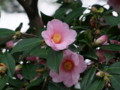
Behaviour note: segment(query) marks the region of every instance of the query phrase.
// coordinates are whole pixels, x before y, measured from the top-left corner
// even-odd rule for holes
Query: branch
[[[27,2],[23,0],[17,0],[22,6],[26,12],[28,16],[29,15],[32,14],[34,11],[33,10]]]

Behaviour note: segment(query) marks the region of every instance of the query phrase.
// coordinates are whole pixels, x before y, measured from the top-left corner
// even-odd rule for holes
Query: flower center
[[[70,71],[73,70],[74,66],[73,62],[70,60],[66,60],[63,65],[63,67],[66,71]]]
[[[61,35],[59,34],[54,34],[52,38],[55,43],[60,43],[61,39]]]

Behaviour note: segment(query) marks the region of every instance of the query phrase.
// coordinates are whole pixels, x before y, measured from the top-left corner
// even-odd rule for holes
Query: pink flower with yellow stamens
[[[47,30],[46,30],[42,32],[42,36],[44,39],[47,45],[51,47],[53,49],[57,51],[62,50],[68,48],[68,46],[74,42],[77,35],[76,31],[68,28],[70,27],[65,23],[61,22],[60,20],[54,19],[53,20],[48,22],[47,26]]]
[[[70,87],[78,83],[78,81],[80,77],[80,73],[81,73],[86,69],[87,65],[85,64],[83,56],[79,55],[78,54],[73,52],[69,50],[65,50],[64,52],[64,56],[61,64],[59,70],[59,74],[52,70],[50,72],[50,76],[51,76],[53,81],[56,82],[63,82],[65,86]]]

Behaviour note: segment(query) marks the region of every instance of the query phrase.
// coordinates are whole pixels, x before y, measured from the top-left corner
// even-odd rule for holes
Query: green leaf
[[[22,73],[22,74],[26,79],[31,80],[37,75],[36,68],[37,70],[37,66],[36,66],[33,64],[25,64],[24,66],[23,64]]]
[[[118,24],[120,21],[120,17],[118,16],[119,17],[109,16],[104,16],[105,19],[108,24],[112,26],[118,25]]]
[[[96,71],[96,68],[94,67],[90,68],[89,68],[85,74],[85,76],[84,76],[82,81],[81,82],[81,86],[82,90],[87,90],[87,87],[88,89],[92,82],[93,82]]]
[[[97,80],[93,82],[90,86],[91,87],[89,87],[85,90],[103,90],[105,83],[103,80]]]
[[[77,8],[75,9],[68,14],[65,19],[65,23],[66,22],[69,24],[76,18],[80,17],[83,13],[83,11],[86,9],[84,8]]]
[[[31,90],[29,89],[36,86],[40,86],[40,83],[44,80],[42,76],[37,79],[31,82],[26,88],[27,90]]]
[[[15,62],[14,58],[8,53],[4,53],[6,54],[2,55],[2,59],[0,61],[5,64],[8,68],[8,74],[10,77],[14,77],[12,75],[14,74],[15,70]]]
[[[59,72],[59,68],[63,57],[63,52],[62,51],[56,52],[58,51],[53,51],[51,48],[48,53],[47,60],[47,66],[51,69],[57,72]]]
[[[35,56],[41,57],[42,58],[46,58],[47,56],[48,51],[47,48],[36,47],[36,49],[35,47],[32,51],[31,49],[30,55]]]
[[[56,17],[54,18],[61,19],[65,16],[66,12],[68,9],[64,7],[62,7],[60,8],[56,11],[54,16]]]
[[[19,42],[13,49],[11,52],[11,53],[18,52],[22,51],[29,50],[37,46],[39,46],[42,40],[39,38],[31,38],[29,39],[24,39]]]
[[[50,81],[48,88],[48,90],[70,90],[61,84],[59,84],[51,82]]]
[[[15,31],[9,30],[11,29],[0,28],[0,38],[4,38],[15,34]]]
[[[109,45],[105,45],[101,46],[101,49],[114,51],[120,51],[120,45],[111,44]]]
[[[87,52],[83,54],[83,56],[97,60],[98,56],[97,58],[96,51],[92,49]]]
[[[20,25],[14,30],[16,31],[20,31],[22,29],[23,25],[23,23],[18,24]]]
[[[113,75],[110,77],[110,81],[114,89],[115,90],[120,90],[120,77],[116,76],[117,75]]]
[[[17,88],[22,88],[24,85],[25,84],[23,80],[21,80],[9,78],[8,84],[9,83],[11,85],[16,87]]]
[[[0,77],[0,90],[4,90],[3,89],[6,85],[6,84],[8,81],[8,77],[6,76],[2,77]]]
[[[104,53],[104,54],[106,57],[106,62],[108,65],[109,60],[115,57],[115,55],[111,53]]]
[[[107,68],[107,72],[114,74],[120,74],[120,62],[117,62],[111,65],[111,66]]]

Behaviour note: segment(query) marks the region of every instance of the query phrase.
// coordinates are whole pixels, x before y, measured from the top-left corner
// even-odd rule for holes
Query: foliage
[[[57,19],[68,24],[70,28],[71,29],[75,30],[77,32],[77,36],[75,41],[66,49],[68,49],[82,56],[83,56],[85,61],[89,59],[90,61],[91,62],[87,63],[87,67],[85,71],[81,73],[78,83],[79,84],[81,88],[76,88],[76,84],[75,86],[67,87],[62,82],[58,83],[54,82],[49,74],[51,70],[56,71],[59,75],[60,66],[64,56],[64,52],[65,50],[56,51],[51,48],[45,41],[42,37],[41,33],[46,30],[47,27],[40,28],[42,29],[36,34],[35,35],[34,30],[29,33],[23,33],[19,30],[23,27],[21,23],[19,27],[15,27],[18,29],[14,30],[10,30],[5,28],[6,27],[0,28],[0,63],[2,63],[7,66],[7,69],[4,69],[5,73],[3,72],[2,71],[4,67],[0,66],[0,90],[56,90],[110,90],[119,90],[120,88],[120,31],[119,24],[120,18],[120,13],[118,12],[117,11],[118,15],[116,17],[112,15],[113,10],[111,8],[107,9],[102,6],[98,5],[94,5],[90,8],[88,8],[82,7],[82,2],[79,0],[60,0],[57,2],[61,4],[61,5],[59,9],[57,10],[53,16],[47,16],[42,13],[43,20],[45,26],[46,26],[49,21],[53,19]],[[9,48],[6,46],[8,41],[13,41],[14,45],[14,46]],[[104,35],[109,36],[102,40],[106,42],[103,43],[102,41],[100,37]],[[84,13],[87,8],[91,12],[85,13]],[[28,56],[31,57],[29,60],[27,58]],[[97,39],[101,41],[98,43]]]

